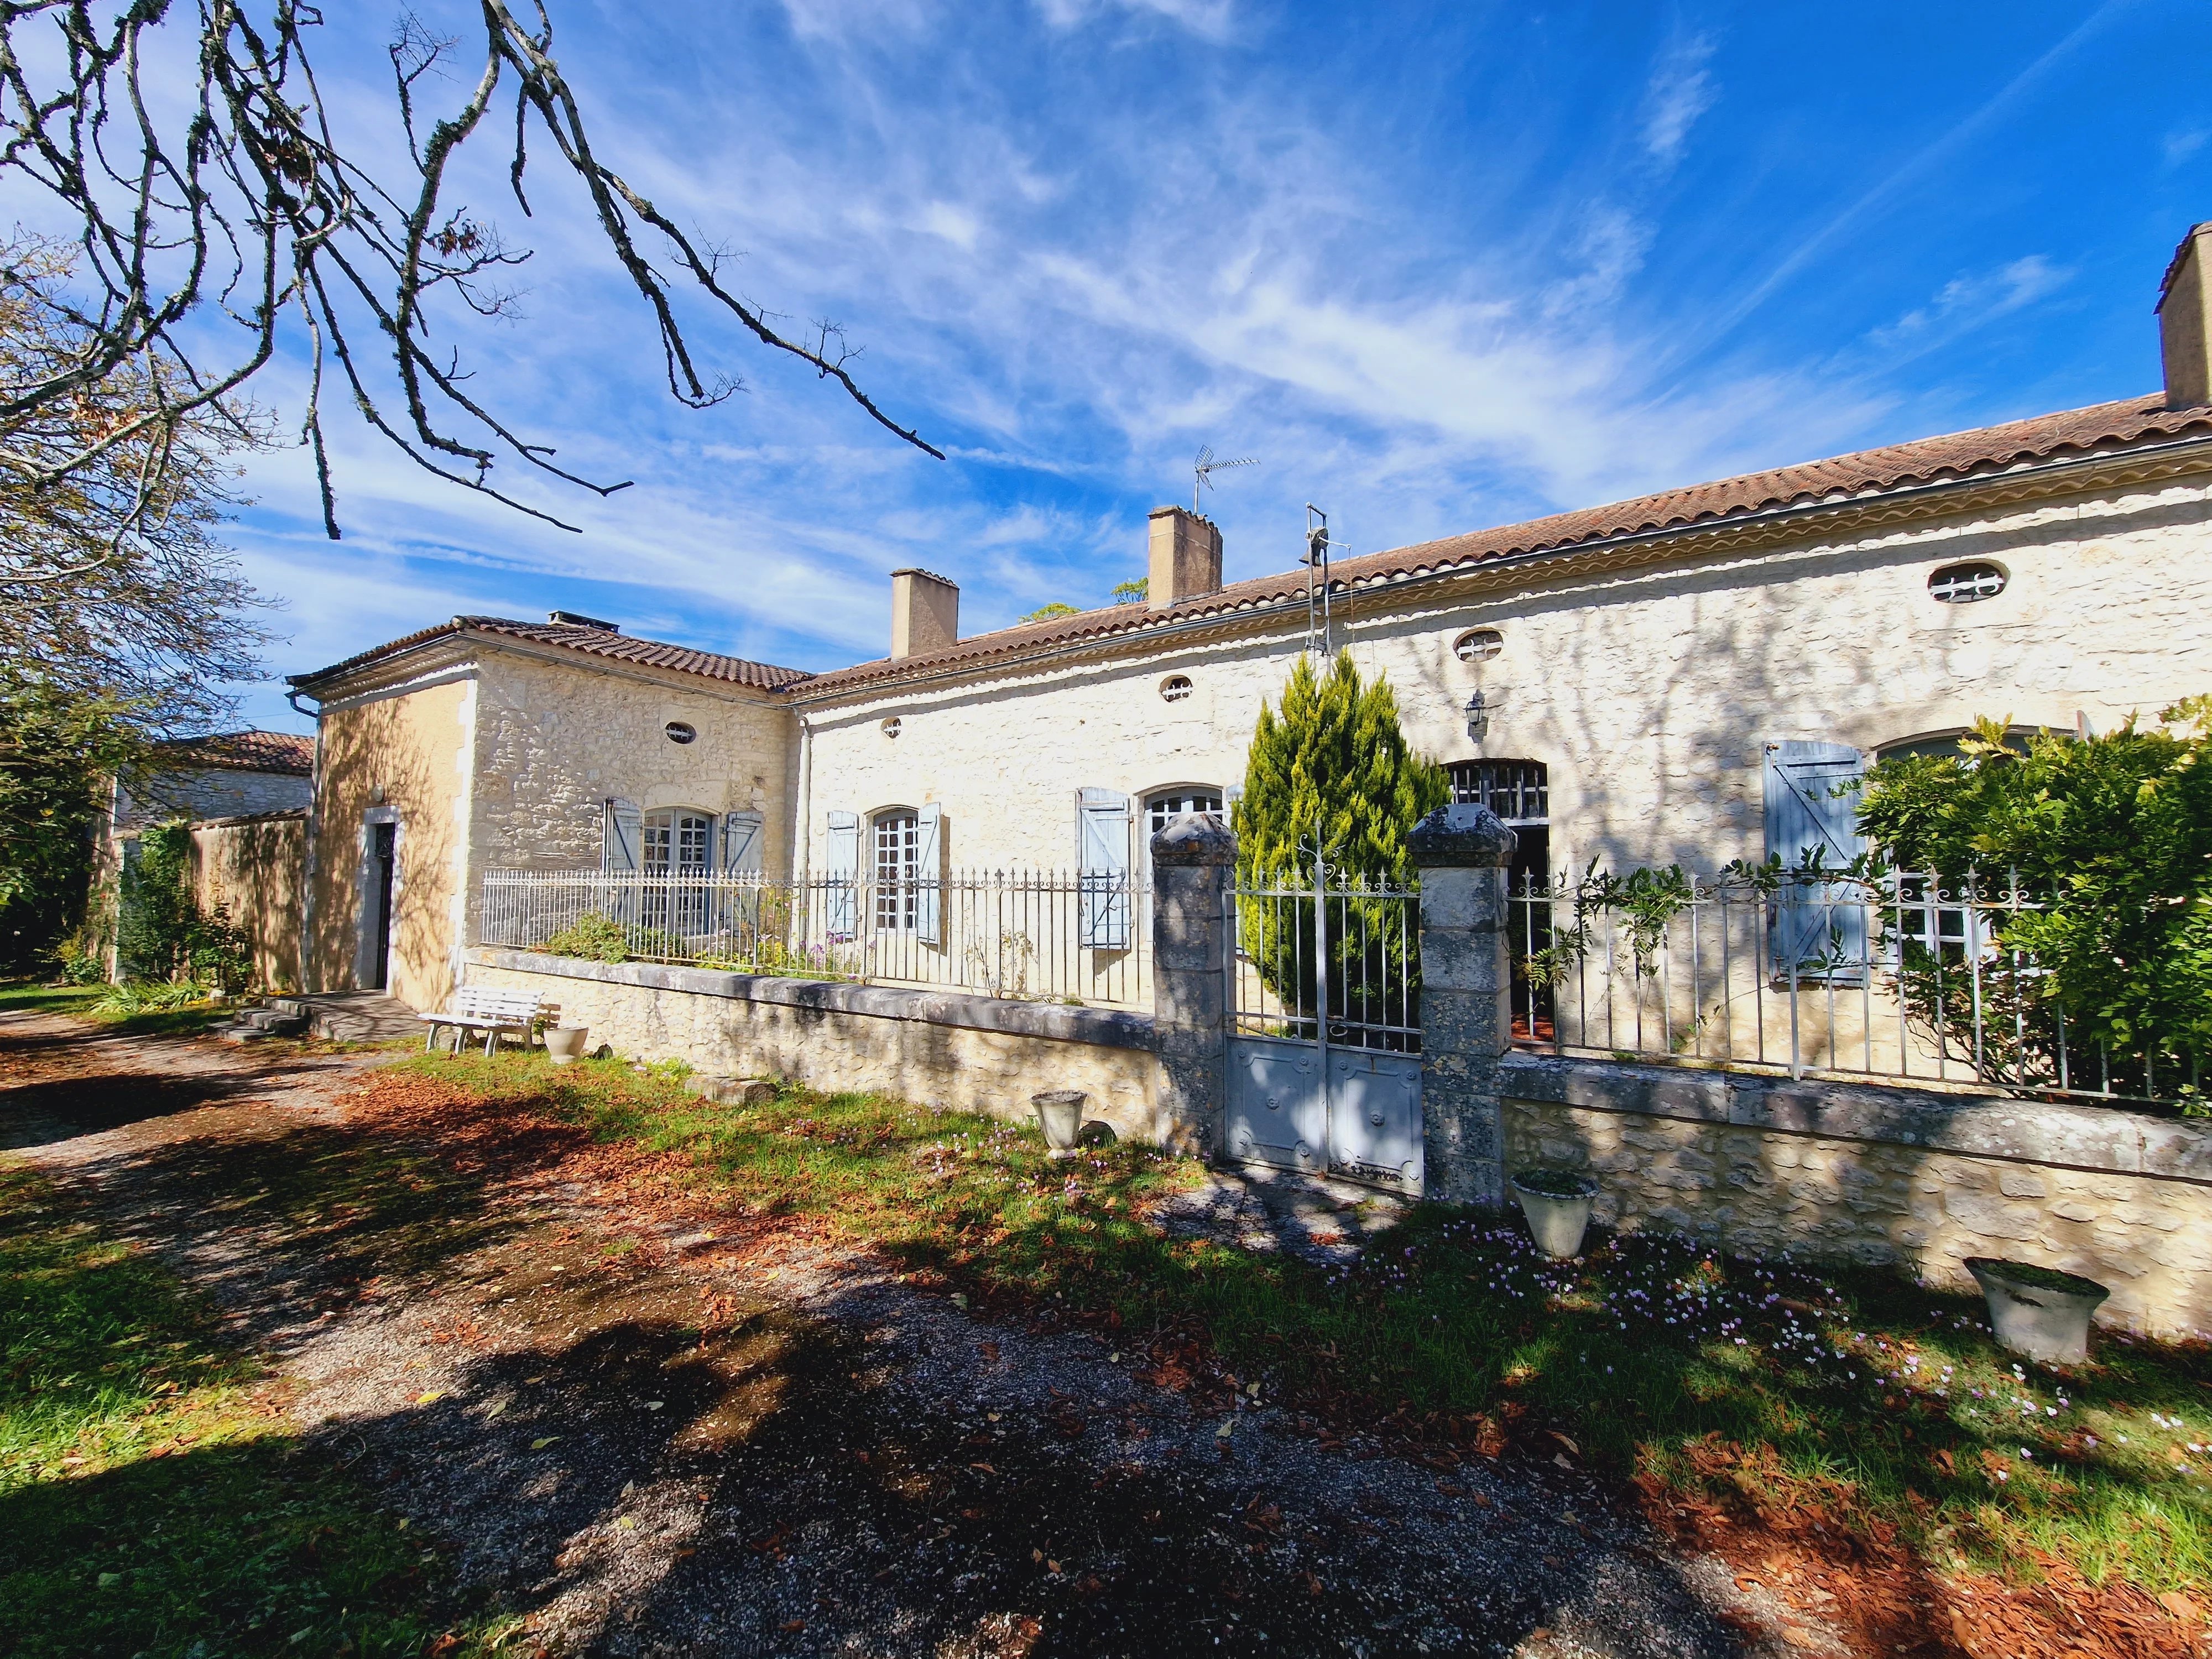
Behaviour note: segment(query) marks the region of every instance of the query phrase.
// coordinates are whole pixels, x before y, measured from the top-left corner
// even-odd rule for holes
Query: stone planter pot
[[[1085,1092],[1069,1089],[1040,1092],[1031,1097],[1051,1157],[1070,1158],[1077,1154]]]
[[[2051,1364],[2075,1364],[2087,1361],[2089,1328],[2095,1309],[2111,1294],[2106,1286],[2077,1275],[1992,1258],[1972,1258],[1964,1262],[1984,1292],[1996,1338],[2000,1345],[2025,1357]]]
[[[557,1066],[570,1064],[585,1054],[589,1028],[584,1026],[559,1025],[547,1027],[542,1034],[549,1060]]]
[[[1577,1173],[1554,1170],[1529,1170],[1512,1176],[1510,1183],[1538,1245],[1550,1257],[1565,1260],[1578,1257],[1599,1185],[1595,1179]]]

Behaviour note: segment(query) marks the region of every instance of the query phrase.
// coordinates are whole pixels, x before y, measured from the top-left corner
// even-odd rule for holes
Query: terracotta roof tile
[[[2212,434],[2212,406],[2167,410],[2161,395],[2155,394],[1758,472],[1332,563],[1334,580],[1346,586],[1547,551],[1563,551],[1626,535],[1724,521],[1796,504],[1877,494],[1922,483],[1995,473],[2016,465],[2189,434]],[[794,690],[807,696],[938,669],[960,667],[1036,648],[1136,633],[1152,627],[1301,597],[1307,578],[1301,568],[1241,582],[1160,611],[1139,604],[1111,606],[979,635],[950,647],[893,662],[880,659],[813,677]]]
[[[474,632],[571,649],[592,656],[695,675],[717,682],[775,691],[810,677],[807,672],[592,627],[562,623],[532,623],[491,617],[464,616],[375,647],[326,668],[289,678],[289,684],[303,688],[337,678],[440,637]]]
[[[302,776],[312,775],[315,742],[313,735],[250,730],[173,741],[160,745],[165,755],[185,765]]]

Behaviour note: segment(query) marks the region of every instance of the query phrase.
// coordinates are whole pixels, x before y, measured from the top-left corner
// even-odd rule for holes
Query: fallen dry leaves
[[[1865,1513],[1848,1483],[1788,1475],[1771,1448],[1745,1449],[1713,1437],[1690,1449],[1691,1462],[1722,1499],[1689,1494],[1645,1474],[1636,1480],[1649,1519],[1684,1547],[1712,1553],[1728,1563],[1742,1589],[1763,1587],[1790,1606],[1850,1633],[1864,1651],[1887,1655],[1961,1655],[1969,1659],[2199,1659],[2211,1652],[2201,1613],[2186,1596],[2156,1597],[2140,1587],[2116,1581],[2097,1585],[2056,1558],[2039,1558],[2033,1581],[1972,1573],[1938,1573],[1898,1539],[1895,1528]]]

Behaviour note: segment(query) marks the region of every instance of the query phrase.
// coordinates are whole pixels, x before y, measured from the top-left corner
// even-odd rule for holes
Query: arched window
[[[880,813],[874,820],[874,867],[876,887],[876,925],[878,930],[910,931],[914,927],[919,833],[919,814],[902,809]]]
[[[701,810],[678,807],[659,810],[645,814],[642,823],[642,865],[647,873],[657,875],[705,875],[709,869],[714,817]]]
[[[1220,790],[1202,785],[1173,788],[1146,798],[1147,839],[1168,827],[1177,817],[1204,812],[1221,820],[1224,804]]]

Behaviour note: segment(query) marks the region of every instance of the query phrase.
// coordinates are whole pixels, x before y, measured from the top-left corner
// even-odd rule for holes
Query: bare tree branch
[[[589,198],[602,234],[655,320],[670,392],[691,408],[712,407],[741,388],[735,377],[702,372],[677,301],[689,292],[737,319],[760,343],[805,361],[890,432],[936,458],[943,453],[873,402],[849,370],[858,355],[830,323],[794,338],[723,283],[721,250],[696,243],[598,155],[577,100],[552,55],[552,21],[540,3],[526,27],[505,0],[479,0],[481,58],[457,106],[439,116],[428,107],[463,46],[404,15],[389,48],[398,122],[413,178],[403,191],[388,187],[335,140],[307,48],[320,10],[301,0],[0,0],[0,171],[42,191],[82,223],[72,278],[86,293],[74,302],[45,276],[41,294],[70,320],[70,350],[0,380],[0,475],[32,489],[54,489],[84,473],[140,481],[118,514],[118,550],[160,497],[179,434],[210,420],[243,433],[252,422],[235,399],[279,351],[283,319],[297,313],[313,373],[300,437],[313,451],[327,532],[339,534],[321,395],[324,363],[334,360],[368,425],[434,475],[556,525],[562,521],[493,481],[499,465],[514,463],[604,496],[623,488],[564,468],[469,392],[457,352],[432,355],[434,302],[450,294],[458,316],[515,317],[515,296],[500,277],[529,258],[466,206],[448,203],[452,170],[510,82],[516,107],[509,183],[525,216],[527,140],[533,118]],[[199,80],[183,118],[161,117],[187,49]],[[392,380],[369,374],[355,338],[372,333],[390,350]],[[674,261],[665,275],[637,245],[640,228],[654,232]],[[108,421],[57,420],[89,399],[112,412]],[[228,319],[237,337],[228,351],[204,326],[209,314]],[[143,95],[158,73],[164,98]],[[119,381],[130,397],[102,398]]]

